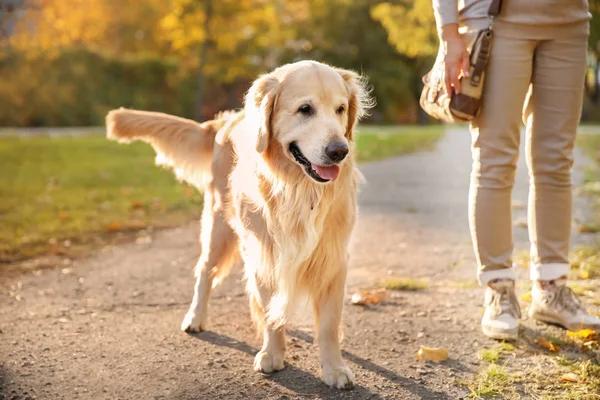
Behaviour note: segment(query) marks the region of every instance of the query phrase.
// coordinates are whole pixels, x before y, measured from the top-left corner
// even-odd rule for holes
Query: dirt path
[[[199,250],[197,223],[156,234],[152,241],[116,247],[65,269],[44,270],[0,282],[0,399],[306,399],[461,399],[471,393],[465,385],[482,366],[477,350],[490,342],[478,332],[482,291],[464,282],[474,280],[473,258],[468,232],[466,203],[470,165],[469,140],[465,129],[449,131],[436,151],[365,165],[361,168],[369,183],[361,191],[360,216],[352,250],[352,267],[348,288],[371,284],[389,275],[429,279],[430,288],[416,292],[398,292],[386,304],[367,308],[346,305],[344,319],[344,355],[360,384],[355,390],[343,393],[326,387],[319,379],[317,348],[312,342],[311,315],[304,315],[289,329],[287,369],[269,377],[252,372],[252,360],[260,345],[252,327],[238,269],[225,284],[214,292],[210,302],[210,332],[187,336],[178,329],[192,296],[192,268]],[[414,355],[420,345],[448,347],[451,360],[437,364],[419,362]],[[526,202],[526,172],[521,164],[514,199]],[[538,332],[555,330],[527,323],[530,333],[516,346],[525,350]],[[517,248],[526,249],[526,230],[516,228]],[[580,181],[584,158],[577,155],[576,180]],[[525,209],[516,209],[515,220],[524,217]],[[576,243],[586,238],[574,236]]]

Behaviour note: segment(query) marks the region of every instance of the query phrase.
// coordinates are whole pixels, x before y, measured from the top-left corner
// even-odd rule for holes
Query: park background
[[[522,338],[515,344],[488,342],[479,331],[481,289],[477,286],[466,214],[470,159],[467,126],[444,126],[424,114],[418,104],[423,76],[431,66],[439,47],[430,0],[0,0],[0,398],[11,398],[217,398],[234,399],[263,398],[444,399],[471,398],[598,399],[600,391],[600,349],[598,333],[575,334],[525,321]],[[197,233],[203,195],[154,164],[154,151],[144,142],[123,146],[105,139],[104,117],[109,110],[122,107],[163,112],[202,121],[222,110],[241,107],[244,94],[255,77],[284,63],[310,58],[360,72],[369,78],[377,105],[357,129],[357,158],[368,182],[360,195],[360,214],[349,287],[390,291],[385,304],[345,308],[345,356],[357,373],[361,387],[347,395],[325,388],[317,378],[319,370],[309,327],[298,324],[290,343],[289,368],[271,378],[248,374],[258,343],[249,322],[240,273],[212,299],[214,330],[191,338],[176,331],[191,298],[192,268],[198,253]],[[594,313],[600,313],[600,63],[600,0],[590,0],[591,20],[584,103],[574,171],[576,200],[570,285]],[[516,237],[515,260],[521,278],[526,277],[529,263],[526,210],[528,176],[522,159],[516,181],[513,211]],[[415,355],[419,345],[446,347],[451,359],[440,364],[419,361]],[[519,281],[519,300],[524,310],[531,300],[529,281]]]
[[[120,106],[161,111],[199,120],[207,119],[220,110],[239,107],[250,82],[259,74],[285,63],[305,59],[312,59],[359,71],[369,77],[378,103],[367,123],[388,124],[430,123],[418,106],[422,76],[432,64],[438,45],[431,0],[400,0],[385,2],[378,0],[72,0],[0,0],[0,126],[37,127],[102,125],[107,111]],[[588,79],[583,121],[596,121],[600,119],[598,88],[600,19],[594,18],[591,24]],[[600,2],[593,0],[589,4],[594,17],[600,12]]]

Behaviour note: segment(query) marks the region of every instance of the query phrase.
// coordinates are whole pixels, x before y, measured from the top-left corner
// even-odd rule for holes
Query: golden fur
[[[253,320],[264,333],[264,345],[255,360],[255,369],[267,373],[282,369],[285,348],[284,327],[292,307],[299,299],[310,298],[314,306],[323,377],[327,384],[341,388],[351,387],[354,383],[353,375],[343,362],[339,345],[339,333],[348,260],[347,249],[356,216],[356,192],[361,176],[355,167],[354,152],[354,126],[371,105],[364,82],[358,74],[311,61],[305,61],[283,66],[257,79],[248,92],[243,111],[223,113],[202,124],[165,114],[119,109],[110,112],[107,117],[108,138],[121,141],[142,140],[149,142],[157,152],[157,163],[174,169],[178,178],[189,182],[205,192],[201,235],[202,253],[196,267],[196,283],[193,301],[182,325],[183,330],[190,332],[203,330],[206,326],[208,293],[228,272],[240,255],[243,260]],[[331,165],[324,149],[333,142],[346,144],[349,152],[344,161],[338,162],[339,174],[333,181],[322,183],[312,178],[307,171],[307,164],[316,172],[320,165]],[[297,160],[291,152],[291,143],[296,144],[309,164]],[[308,104],[313,111],[302,113],[299,108]]]

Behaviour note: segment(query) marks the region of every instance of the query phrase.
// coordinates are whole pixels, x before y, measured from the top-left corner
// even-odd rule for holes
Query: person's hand
[[[461,74],[466,77],[469,77],[470,61],[470,57],[466,46],[459,33],[457,24],[447,24],[442,29],[441,39],[443,43],[445,54],[445,84],[447,92],[450,95],[454,89],[458,94],[461,91],[459,78]]]

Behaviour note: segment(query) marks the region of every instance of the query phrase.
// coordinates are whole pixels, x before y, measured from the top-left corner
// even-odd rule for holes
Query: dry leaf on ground
[[[560,347],[552,343],[544,338],[539,338],[538,341],[539,344],[543,347],[553,352],[558,352],[560,349]]]
[[[520,298],[523,301],[530,302],[532,301],[532,297],[531,292],[526,292],[521,295]]]
[[[569,382],[576,383],[580,382],[580,378],[577,374],[573,373],[568,373],[561,376],[561,380],[565,382]]]
[[[116,232],[120,230],[121,228],[121,224],[117,222],[113,222],[106,227],[106,231],[109,232]]]
[[[447,349],[443,348],[434,348],[421,346],[417,353],[417,357],[421,360],[439,361],[443,361],[448,359],[448,353]]]
[[[596,341],[600,338],[599,337],[598,333],[594,330],[590,329],[584,329],[576,332],[572,331],[567,331],[567,335],[571,338],[576,338],[585,340],[590,341]]]
[[[382,289],[378,289],[367,291],[358,292],[353,295],[351,299],[352,304],[357,305],[377,304],[383,302],[387,299],[387,292],[384,288]]]
[[[585,270],[580,270],[578,274],[578,279],[580,279],[584,280],[589,278],[589,271]]]

